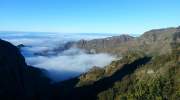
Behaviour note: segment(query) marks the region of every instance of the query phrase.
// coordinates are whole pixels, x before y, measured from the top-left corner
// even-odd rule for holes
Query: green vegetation
[[[123,80],[116,82],[112,87],[105,91],[101,92],[98,96],[99,100],[176,100],[180,99],[180,73],[179,56],[177,52],[177,48],[174,48],[174,52],[171,54],[164,55],[158,56],[153,57],[151,61],[147,64],[140,67],[134,73],[123,78]]]
[[[43,70],[34,68],[29,66],[25,63],[25,60],[16,47],[5,41],[0,41],[1,48],[0,51],[1,58],[0,61],[1,68],[0,72],[1,78],[0,76],[1,95],[5,95],[8,100],[12,97],[14,100],[14,96],[20,95],[24,95],[24,99],[29,98],[27,99],[56,100],[97,100],[95,99],[104,100],[180,100],[180,27],[174,28],[155,30],[151,30],[140,37],[135,39],[127,39],[127,36],[122,36],[120,39],[124,40],[112,47],[111,46],[114,42],[119,41],[118,38],[114,40],[114,37],[110,42],[108,38],[107,41],[111,44],[106,46],[106,42],[103,42],[104,45],[102,49],[105,47],[112,52],[110,53],[120,55],[121,58],[102,68],[96,67],[96,66],[87,72],[78,77],[73,78],[59,83],[55,83],[51,84],[49,79],[43,74]],[[99,43],[91,42],[97,44],[97,48],[101,43],[101,39]],[[16,98],[21,100],[21,98]]]
[[[110,64],[106,66],[105,67],[105,68],[94,67],[89,71],[87,73],[83,74],[79,77],[80,80],[76,86],[79,87],[88,85],[92,84],[97,81],[106,77],[110,77],[111,76],[116,72],[122,68],[124,68],[122,67],[126,64],[129,64],[138,59],[144,57],[144,53],[140,52],[129,51],[123,58],[115,61],[112,61],[111,64]]]
[[[80,77],[76,77],[73,79],[62,82],[55,87],[57,91],[52,94],[60,96],[58,98],[69,100],[103,100],[180,100],[180,39],[180,32],[179,28],[170,28],[168,29],[152,30],[142,35],[142,36],[118,43],[113,47],[112,47],[104,42],[94,42],[95,40],[90,41],[86,41],[85,46],[84,45],[84,41],[80,42],[82,43],[84,49],[92,49],[98,52],[106,52],[117,55],[121,58],[102,68],[95,67],[86,73],[82,74]],[[108,39],[109,44],[114,44],[114,40],[109,41]],[[104,44],[102,48],[98,46],[101,45]],[[127,38],[123,37],[120,39]]]
[[[87,96],[90,100],[95,98],[101,100],[180,100],[180,44],[179,39],[180,33],[177,33],[175,29],[171,29],[168,33],[163,34],[164,30],[157,30],[158,35],[152,31],[148,32],[143,36],[139,40],[140,45],[136,47],[138,48],[129,49],[121,55],[122,59],[117,60],[108,65],[104,68],[100,68],[96,67],[81,76],[76,86],[78,86],[77,90],[86,91],[88,93],[82,94]],[[147,58],[152,58],[149,60],[144,60]]]
[[[90,71],[86,72],[88,73],[86,74],[81,75],[79,79],[80,79],[79,83],[75,86],[79,87],[92,84],[96,81],[103,78],[105,73],[105,70],[102,68],[97,67],[93,67]]]

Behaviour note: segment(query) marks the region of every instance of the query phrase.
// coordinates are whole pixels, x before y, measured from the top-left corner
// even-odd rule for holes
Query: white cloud
[[[54,77],[55,80],[60,79],[61,81],[61,78],[66,79],[73,77],[74,75],[78,75],[84,72],[85,72],[94,66],[103,67],[107,65],[112,61],[115,60],[115,57],[107,54],[87,54],[82,51],[78,49],[71,49],[64,52],[59,55],[50,57],[41,56],[35,57],[31,57],[27,58],[27,62],[32,65],[36,67],[45,69],[49,71],[51,76],[56,76],[52,74],[55,72],[56,75],[59,71],[59,73],[63,73],[64,74],[63,76],[59,76],[59,79],[58,76]],[[53,71],[52,73],[50,72]]]
[[[27,47],[22,48],[22,52],[26,59],[27,63],[35,67],[46,69],[48,71],[47,75],[51,78],[55,80],[62,80],[70,78],[78,75],[84,72],[85,72],[94,66],[104,67],[104,66],[108,64],[115,59],[115,57],[111,55],[105,54],[86,54],[83,50],[72,48],[63,52],[62,52],[57,55],[42,56],[32,55],[36,52],[42,52],[45,50],[50,50],[63,44],[69,41],[74,41],[82,39],[90,39],[107,37],[108,36],[104,34],[103,35],[99,34],[69,34],[49,33],[5,33],[1,34],[0,32],[0,38],[4,39],[14,44],[15,45],[23,44],[27,46]],[[108,34],[109,37],[111,35],[109,34]]]

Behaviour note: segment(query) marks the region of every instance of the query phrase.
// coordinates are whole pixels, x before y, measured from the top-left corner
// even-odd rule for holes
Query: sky
[[[180,12],[179,14],[180,8],[180,0],[0,0],[0,31],[22,31],[45,32],[51,32],[74,33],[101,33],[136,34],[140,34],[151,29],[171,27],[175,27],[180,25]]]

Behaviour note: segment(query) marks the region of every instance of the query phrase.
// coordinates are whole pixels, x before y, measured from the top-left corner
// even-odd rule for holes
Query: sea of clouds
[[[38,52],[42,52],[46,50],[51,50],[70,41],[77,41],[81,39],[90,40],[90,39],[103,38],[108,37],[113,35],[111,34],[94,34],[96,33],[90,34],[85,33],[83,34],[71,34],[55,33],[27,32],[0,32],[0,38],[8,41],[12,43],[17,46],[17,45],[22,44],[26,46],[21,49],[22,54],[25,56],[26,61],[29,65],[47,70],[46,75],[47,75],[52,79],[55,81],[59,81],[68,79],[74,77],[83,73],[87,71],[94,66],[103,67],[107,65],[117,58],[113,56],[108,54],[103,53],[95,54],[88,54],[83,50],[76,48],[71,48],[58,53],[57,55],[50,55],[44,56],[38,55],[34,55],[34,53]]]

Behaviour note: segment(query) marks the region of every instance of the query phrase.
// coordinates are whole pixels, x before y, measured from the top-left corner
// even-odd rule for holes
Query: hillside
[[[88,41],[84,40],[79,41],[74,43],[73,46],[79,48],[84,49],[91,53],[103,53],[101,52],[109,53],[122,56],[123,55],[125,54],[126,56],[126,52],[131,51],[138,51],[145,52],[148,54],[155,54],[153,53],[160,54],[165,54],[171,52],[171,44],[174,40],[175,35],[179,33],[180,32],[180,28],[178,26],[177,28],[173,28],[157,29],[151,30],[146,32],[142,35],[139,37],[132,37],[127,35],[123,35],[112,37],[101,39],[96,39]]]
[[[0,99],[5,100],[180,100],[180,33],[180,27],[176,28],[172,28],[160,29],[153,30],[146,32],[141,36],[136,38],[124,35],[102,39],[98,39],[87,41],[83,40],[76,42],[72,42],[68,44],[67,48],[72,47],[77,47],[86,50],[90,53],[100,53],[104,52],[120,56],[120,58],[112,62],[108,65],[103,68],[99,68],[98,66],[94,66],[91,70],[79,76],[62,82],[52,83],[44,74],[45,70],[32,67],[27,65],[24,58],[21,54],[18,48],[7,42],[0,39]]]
[[[128,41],[124,44],[119,45],[127,45],[126,48],[134,47],[136,48],[128,49],[124,52],[123,58],[112,62],[112,63],[104,68],[95,67],[91,70],[86,73],[81,75],[79,78],[75,78],[57,85],[57,88],[65,89],[66,90],[65,94],[60,96],[60,98],[67,98],[70,100],[76,99],[81,100],[87,99],[88,100],[92,100],[96,99],[103,100],[145,100],[143,99],[150,100],[155,99],[165,100],[163,99],[170,100],[178,100],[180,97],[180,80],[178,76],[180,75],[180,67],[179,69],[180,63],[180,40],[179,42],[180,37],[180,33],[179,28],[169,28],[165,29],[152,30],[145,33],[141,36],[137,38]],[[93,40],[89,41],[86,41],[85,44],[92,43]],[[111,50],[123,48],[121,47],[115,47]],[[61,91],[58,92],[61,93]]]
[[[132,60],[145,56],[156,56],[168,54],[170,54],[175,51],[174,50],[173,48],[176,48],[175,45],[178,47],[179,47],[180,39],[180,33],[179,26],[178,28],[174,28],[160,29],[153,30],[146,32],[141,36],[133,40],[128,41],[128,43],[134,42],[133,46],[125,43],[129,49],[128,48],[126,52],[125,50],[125,53],[123,57],[124,58],[113,62],[109,65],[107,66],[103,69],[97,69],[100,70],[105,70],[103,71],[105,75],[103,76],[109,76],[110,73],[110,75],[117,70],[124,64],[128,63],[130,63],[126,61],[127,59],[132,58]],[[94,74],[97,70],[93,71],[89,71],[87,75],[83,75],[79,78],[82,80],[87,80],[88,75]],[[110,48],[113,50],[119,48],[124,48],[122,47],[113,47],[115,48]],[[121,50],[118,52],[122,52]],[[102,75],[101,76],[102,78]]]
[[[51,96],[50,94],[51,90],[50,80],[44,75],[43,74],[43,70],[32,67],[27,65],[24,58],[21,54],[18,48],[7,42],[2,40],[0,40],[0,99],[3,100],[49,100]]]

